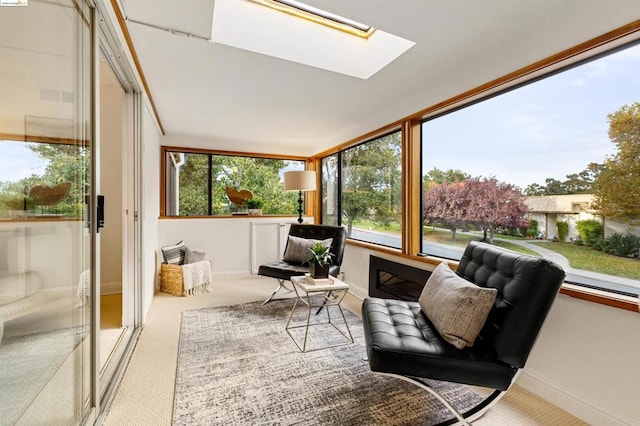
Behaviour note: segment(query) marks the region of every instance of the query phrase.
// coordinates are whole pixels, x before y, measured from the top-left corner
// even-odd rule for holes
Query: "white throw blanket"
[[[199,294],[211,291],[212,280],[211,263],[210,259],[197,262],[182,265],[184,288],[184,296]]]

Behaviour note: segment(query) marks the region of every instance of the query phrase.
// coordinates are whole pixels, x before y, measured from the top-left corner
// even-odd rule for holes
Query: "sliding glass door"
[[[95,273],[92,268],[94,223],[88,212],[93,211],[92,159],[93,155],[93,116],[94,46],[92,10],[81,0],[21,1],[3,1],[0,10],[0,155],[0,424],[80,424],[86,419],[93,404],[93,375],[92,340],[94,315],[92,289]]]

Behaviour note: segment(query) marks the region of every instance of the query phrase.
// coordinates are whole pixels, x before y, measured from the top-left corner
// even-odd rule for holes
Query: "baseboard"
[[[103,295],[108,295],[122,293],[122,283],[120,282],[103,282],[100,286],[100,294]]]
[[[350,285],[349,293],[358,298],[362,300],[363,300],[368,297],[368,290],[354,284],[350,283],[346,280],[344,281]]]
[[[607,426],[619,425],[639,424],[640,420],[620,413],[613,408],[603,406],[600,402],[597,406],[583,399],[577,397],[568,390],[544,377],[540,375],[525,369],[518,378],[517,383],[521,387],[569,413],[592,425],[609,425]]]
[[[249,270],[241,270],[237,271],[226,271],[220,272],[212,271],[212,278],[217,281],[217,280],[230,279],[242,279],[246,278],[257,277],[255,274],[251,274]],[[159,288],[160,280],[160,274],[158,274],[158,286]]]
[[[235,271],[213,272],[211,277],[215,280],[230,279],[241,279],[253,277],[257,277],[257,275],[251,274],[249,270],[243,270],[239,271]]]

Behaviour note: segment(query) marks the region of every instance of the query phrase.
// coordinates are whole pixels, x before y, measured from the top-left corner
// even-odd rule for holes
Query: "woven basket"
[[[184,296],[184,287],[182,265],[170,264],[161,263],[160,291],[171,294],[175,296]]]

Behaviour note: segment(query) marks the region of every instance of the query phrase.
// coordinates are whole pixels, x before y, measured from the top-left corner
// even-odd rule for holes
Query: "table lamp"
[[[299,191],[299,195],[298,204],[299,204],[298,211],[299,215],[298,224],[303,222],[302,216],[303,210],[303,201],[302,192],[316,190],[316,176],[315,171],[290,171],[284,173],[284,190],[295,190]]]

